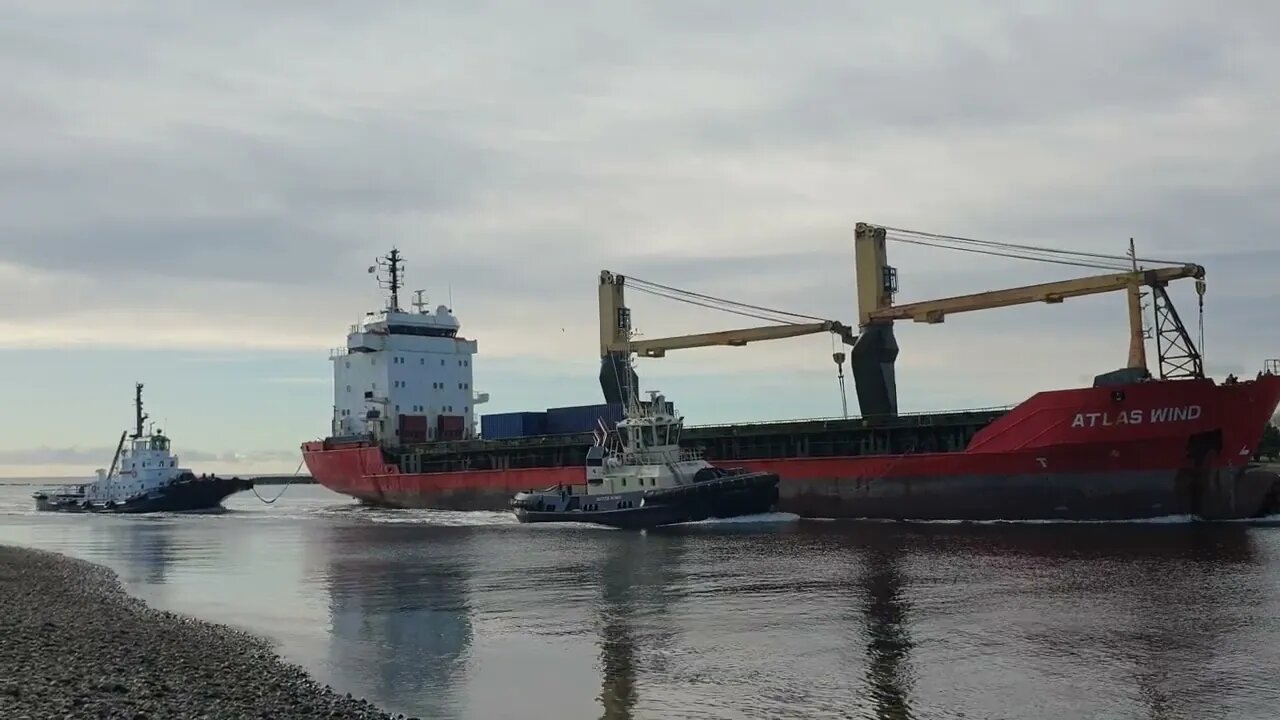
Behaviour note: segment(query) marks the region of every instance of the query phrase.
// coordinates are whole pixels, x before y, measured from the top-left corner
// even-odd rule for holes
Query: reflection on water
[[[173,532],[167,523],[145,522],[114,522],[91,527],[90,533],[100,534],[104,537],[94,539],[97,544],[115,549],[126,567],[122,574],[133,581],[156,586],[163,586],[168,578],[168,567],[173,558]]]
[[[902,592],[903,580],[900,564],[901,554],[898,538],[889,538],[884,544],[867,548],[862,580],[864,601],[862,606],[867,636],[867,694],[875,703],[875,717],[881,720],[906,720],[914,717],[910,709],[909,694],[911,641],[907,633],[909,604]]]
[[[331,663],[358,675],[352,678],[374,702],[389,703],[404,697],[422,698],[415,711],[429,718],[456,716],[456,687],[465,673],[466,654],[472,634],[467,594],[467,571],[452,552],[440,552],[435,544],[422,541],[421,530],[411,527],[388,527],[372,525],[325,526],[323,536],[328,558],[326,582],[331,618],[330,643]]]
[[[426,718],[876,718],[1272,718],[1280,695],[1280,529],[1244,525],[785,523],[709,525],[636,533],[589,528],[512,526],[504,516],[367,511],[318,488],[294,488],[274,507],[235,495],[224,514],[193,517],[57,517],[29,512],[23,498],[0,485],[0,539],[63,551],[112,566],[135,593],[156,605],[246,627],[278,641],[281,651],[326,682],[399,712]]]
[[[600,661],[601,687],[599,698],[602,710],[600,717],[606,720],[629,720],[638,699],[638,669],[637,644],[644,645],[651,660],[659,658],[674,642],[674,631],[663,621],[670,610],[667,591],[682,563],[683,538],[678,536],[654,538],[650,536],[630,537],[611,532],[615,537],[604,539],[606,549],[595,578],[583,578],[598,585],[598,600],[594,614]],[[635,626],[637,620],[646,624],[647,632],[639,634]],[[658,673],[665,671],[660,662],[653,662],[651,670]]]

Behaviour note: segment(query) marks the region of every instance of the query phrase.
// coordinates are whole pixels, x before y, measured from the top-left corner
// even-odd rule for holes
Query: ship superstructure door
[[[599,490],[603,483],[604,475],[604,470],[605,448],[599,445],[588,448],[586,456],[586,476],[588,487],[588,493],[594,489]]]

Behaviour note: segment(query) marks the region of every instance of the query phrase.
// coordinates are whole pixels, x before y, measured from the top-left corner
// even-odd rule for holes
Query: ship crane
[[[602,358],[600,381],[607,403],[628,403],[637,385],[635,374],[628,359],[631,353],[650,358],[662,358],[671,350],[716,346],[740,347],[753,342],[790,338],[829,332],[846,344],[853,345],[858,336],[852,327],[841,322],[742,303],[675,288],[603,270],[599,277],[600,350]],[[625,302],[625,289],[628,285],[641,292],[743,316],[772,321],[777,324],[713,332],[649,339],[637,339],[633,336],[630,311]]]
[[[1203,377],[1203,360],[1165,289],[1170,281],[1195,278],[1202,318],[1205,269],[1197,264],[1138,258],[1131,248],[1128,257],[979,240],[858,223],[855,230],[855,264],[859,317],[858,332],[841,322],[740,303],[604,271],[600,273],[599,310],[602,365],[600,379],[607,402],[626,402],[637,381],[628,359],[631,353],[653,358],[664,357],[669,350],[714,346],[741,346],[754,342],[830,332],[851,348],[849,355],[858,399],[864,416],[892,416],[898,414],[894,368],[898,350],[892,327],[894,321],[905,320],[931,324],[944,322],[947,315],[1034,303],[1062,303],[1065,299],[1119,291],[1127,292],[1130,336],[1128,364],[1116,377],[1131,380],[1148,378],[1142,301],[1144,289],[1149,289],[1154,300],[1155,332],[1161,378]],[[886,241],[1113,271],[1086,277],[895,305],[898,283],[896,269],[887,264]],[[650,294],[741,315],[773,321],[772,325],[654,339],[636,339],[632,336],[630,311],[625,302],[625,285]],[[832,355],[842,365],[845,353],[837,352]],[[1150,269],[1139,267],[1139,262],[1161,266]]]
[[[1129,256],[1112,255],[980,240],[858,223],[855,229],[855,259],[857,275],[860,335],[852,353],[855,382],[864,415],[894,415],[897,407],[893,365],[898,349],[892,333],[892,323],[898,320],[940,324],[950,314],[1036,303],[1060,303],[1069,298],[1121,291],[1128,293],[1129,349],[1127,368],[1112,375],[1118,380],[1137,380],[1151,377],[1146,358],[1142,300],[1144,288],[1150,290],[1154,301],[1155,333],[1161,379],[1203,377],[1203,359],[1165,289],[1170,281],[1195,278],[1203,325],[1204,268],[1197,264],[1137,257],[1131,246]],[[1065,265],[1117,271],[1092,276],[897,305],[893,302],[897,291],[897,271],[886,262],[886,240],[924,246]],[[1139,267],[1139,263],[1163,266],[1149,269]]]

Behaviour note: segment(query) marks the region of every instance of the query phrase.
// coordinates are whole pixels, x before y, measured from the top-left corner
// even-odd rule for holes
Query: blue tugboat
[[[192,511],[218,508],[227,496],[254,487],[251,480],[195,475],[190,469],[178,467],[178,458],[170,453],[170,439],[159,430],[144,435],[143,426],[147,418],[142,409],[142,384],[137,384],[135,390],[135,430],[130,439],[130,448],[124,448],[128,431],[122,433],[110,470],[97,470],[98,478],[92,482],[45,489],[33,493],[37,510],[82,513],[134,513]]]
[[[585,522],[630,529],[647,528],[706,519],[735,517],[770,512],[778,500],[778,474],[723,468],[704,460],[699,452],[678,446],[683,421],[661,394],[651,391],[648,403],[632,402],[614,431],[604,427],[587,453],[585,484],[517,493],[510,503],[514,514],[520,522]]]

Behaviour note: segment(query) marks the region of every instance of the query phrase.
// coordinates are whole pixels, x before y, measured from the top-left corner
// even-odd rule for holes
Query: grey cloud
[[[1231,61],[1233,42],[1244,23],[1221,20],[1222,13],[1184,3],[1179,13],[1163,7],[1119,19],[1083,6],[1042,15],[1013,14],[985,33],[944,35],[926,40],[927,57],[918,63],[901,63],[895,57],[850,67],[828,67],[800,84],[773,120],[778,131],[843,135],[860,133],[870,124],[893,130],[954,129],[957,124],[995,127],[1040,122],[1058,123],[1067,117],[1125,108],[1164,109],[1232,80],[1236,68]]]
[[[119,5],[95,14],[34,8],[19,14],[0,51],[18,106],[1,121],[0,194],[0,263],[78,273],[77,284],[4,298],[0,312],[22,318],[62,293],[106,307],[168,306],[340,332],[374,293],[363,266],[394,242],[409,254],[410,284],[442,303],[451,284],[464,325],[492,327],[516,307],[545,323],[593,323],[595,273],[601,268],[798,312],[853,319],[851,227],[859,219],[1016,241],[1041,239],[1087,249],[1116,250],[1132,234],[1151,255],[1172,250],[1195,259],[1241,247],[1263,252],[1280,227],[1274,196],[1274,109],[1262,94],[1275,85],[1277,57],[1267,34],[1277,10],[1259,2],[1228,13],[1194,3],[965,9],[938,2],[913,11],[832,5],[779,9],[775,3],[743,3],[731,14],[703,3],[649,4],[631,11],[597,5],[530,9],[495,5],[447,9],[374,2],[352,9],[248,2]],[[1047,270],[935,258],[899,248],[905,300],[1062,277]],[[1216,341],[1246,348],[1255,318],[1235,283],[1265,294],[1263,256],[1243,264],[1209,261]],[[1097,312],[1072,306],[1047,310],[1041,331],[1096,331]],[[993,313],[964,321],[972,333],[1013,333],[1024,315]],[[1232,122],[1199,118],[1196,102],[1232,101]]]
[[[44,447],[0,450],[0,466],[32,466],[37,465],[90,466],[95,464],[104,468],[109,465],[115,452],[115,447]],[[262,451],[240,451],[228,450],[220,451],[180,450],[176,453],[182,463],[189,465],[193,463],[234,464],[233,465],[295,460],[301,458],[297,452],[268,450]]]

